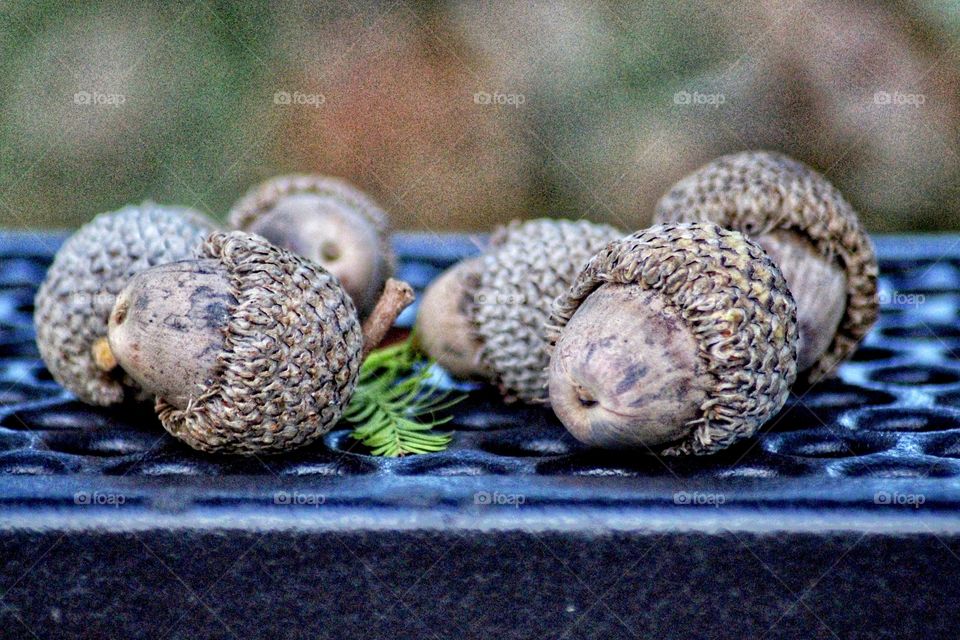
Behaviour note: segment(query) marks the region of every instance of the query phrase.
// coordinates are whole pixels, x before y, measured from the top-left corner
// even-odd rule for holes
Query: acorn
[[[274,244],[317,262],[337,277],[353,300],[362,317],[368,315],[395,266],[395,258],[390,244],[387,215],[371,198],[345,181],[337,178],[317,175],[286,175],[273,178],[253,188],[234,205],[229,215],[230,224],[234,228],[262,236]]]
[[[441,276],[425,292],[417,323],[417,334],[428,355],[460,377],[480,377],[496,383],[506,399],[537,403],[547,401],[546,368],[548,363],[546,325],[554,299],[565,291],[593,253],[624,234],[611,226],[581,221],[538,219],[525,222],[515,222],[497,229],[483,255],[457,264]]]
[[[797,340],[796,306],[782,273],[762,248],[739,233],[709,223],[660,224],[612,243],[594,256],[556,303],[550,322],[549,398],[553,410],[570,433],[584,444],[606,448],[646,447],[669,455],[714,453],[752,434],[783,407],[796,376]]]
[[[778,265],[797,301],[800,336],[798,366],[803,380],[813,383],[835,374],[837,367],[852,355],[878,318],[877,282],[878,266],[873,247],[854,210],[838,190],[820,174],[801,162],[776,152],[750,151],[720,157],[678,182],[659,202],[656,209],[655,222],[708,221],[742,232],[762,246]]]
[[[480,360],[481,343],[475,334],[470,318],[470,299],[467,293],[476,281],[481,261],[478,257],[461,261],[441,274],[425,291],[418,309],[417,330],[414,334],[419,348],[427,353],[452,375],[459,378],[483,378]]]
[[[106,345],[108,319],[116,297],[130,276],[150,267],[190,257],[215,224],[200,213],[188,208],[165,206],[146,202],[99,215],[75,232],[58,251],[36,295],[34,321],[39,352],[54,379],[85,403],[104,406],[120,403],[126,399],[143,400],[145,396],[139,386],[127,376],[106,371],[112,367]]]
[[[363,357],[380,340],[401,309],[413,300],[409,285],[390,280],[385,295],[362,330],[353,301],[333,274],[314,262],[273,245],[262,237],[236,231],[214,233],[203,243],[194,259],[168,264],[140,272],[130,279],[118,297],[109,319],[109,349],[120,368],[156,397],[156,411],[165,430],[195,449],[210,452],[248,455],[284,452],[313,442],[336,424],[354,391]]]

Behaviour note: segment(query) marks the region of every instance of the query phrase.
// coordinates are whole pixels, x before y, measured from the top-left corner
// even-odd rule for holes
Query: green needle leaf
[[[453,415],[440,415],[463,400],[463,396],[452,396],[449,391],[439,391],[430,381],[430,368],[433,362],[421,357],[415,348],[412,337],[402,343],[373,351],[362,364],[357,388],[344,414],[344,419],[355,426],[351,436],[371,449],[373,455],[389,457],[445,451],[452,439],[452,434],[433,432],[434,428],[452,421]]]

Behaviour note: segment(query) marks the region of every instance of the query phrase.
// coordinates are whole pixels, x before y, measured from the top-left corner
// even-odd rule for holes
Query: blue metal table
[[[166,435],[149,411],[84,407],[55,384],[37,356],[31,323],[33,293],[63,235],[8,232],[0,236],[0,637],[247,638],[685,638],[689,637],[854,638],[957,637],[960,550],[960,237],[880,237],[882,319],[837,380],[798,392],[759,436],[712,458],[674,459],[586,450],[567,435],[547,410],[501,404],[492,390],[472,385],[453,422],[454,443],[448,452],[386,461],[367,455],[340,428],[309,449],[278,458],[232,459],[197,454]],[[468,237],[399,235],[400,275],[420,290],[448,264],[476,250]],[[409,327],[415,311],[406,311],[399,324]]]

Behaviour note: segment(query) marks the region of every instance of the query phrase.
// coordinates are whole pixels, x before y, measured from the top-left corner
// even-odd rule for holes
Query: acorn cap
[[[144,398],[139,387],[131,378],[106,372],[97,366],[92,353],[95,343],[107,335],[107,324],[116,296],[131,276],[150,267],[192,257],[195,249],[216,225],[201,213],[187,208],[144,203],[99,215],[75,232],[58,251],[36,296],[34,319],[38,349],[54,379],[86,403],[105,406],[122,402],[126,396]]]
[[[258,218],[269,212],[284,198],[300,194],[311,194],[328,198],[354,212],[369,222],[377,236],[380,262],[377,266],[377,275],[374,279],[364,301],[355,301],[362,307],[369,301],[372,305],[386,280],[396,271],[396,260],[390,240],[389,218],[382,208],[367,195],[345,180],[333,177],[309,174],[293,174],[274,177],[254,187],[232,207],[228,217],[230,227],[241,230],[248,230]]]
[[[477,338],[482,344],[479,355],[481,370],[489,372],[508,400],[517,399],[530,403],[547,401],[547,368],[549,361],[546,326],[554,300],[564,292],[590,258],[608,243],[623,236],[622,232],[610,226],[581,220],[538,219],[525,222],[514,222],[496,231],[469,288],[469,315],[473,322]]]
[[[764,151],[752,151],[723,156],[709,163],[677,183],[658,203],[654,219],[656,223],[700,220],[709,221],[754,237],[778,230],[791,231],[808,240],[827,261],[836,260],[846,275],[847,296],[846,309],[831,343],[826,351],[804,375],[808,381],[815,382],[834,373],[838,365],[851,356],[878,317],[877,283],[878,267],[871,240],[860,224],[855,211],[838,190],[820,174],[804,164],[780,153]]]
[[[685,440],[662,451],[666,454],[708,454],[729,446],[734,441],[749,436],[783,407],[796,376],[797,331],[795,303],[779,270],[762,249],[739,233],[709,223],[660,224],[612,243],[593,257],[575,280],[570,289],[556,300],[547,337],[554,346],[566,325],[589,295],[605,283],[628,284],[659,292],[667,304],[682,318],[698,341],[697,352],[703,369],[713,384],[700,408],[700,417],[690,422],[691,432]]]
[[[184,411],[157,397],[156,408],[164,428],[196,449],[212,452],[243,454],[275,453],[301,446],[327,433],[340,418],[356,386],[362,358],[363,338],[355,307],[335,277],[311,261],[274,246],[257,236],[237,231],[212,233],[196,255],[199,259],[216,259],[229,275],[231,292],[238,304],[231,309],[214,383]]]

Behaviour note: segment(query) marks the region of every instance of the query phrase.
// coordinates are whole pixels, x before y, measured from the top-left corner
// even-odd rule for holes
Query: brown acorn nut
[[[394,256],[389,240],[387,215],[374,201],[345,181],[336,178],[314,175],[289,175],[276,177],[254,188],[234,205],[229,215],[230,224],[235,228],[262,236],[274,244],[317,262],[338,278],[364,317],[370,312],[387,279],[394,270]]]
[[[231,290],[229,272],[215,258],[177,262],[152,268],[133,276],[118,296],[109,320],[109,349],[114,358],[140,385],[178,409],[186,409],[191,399],[196,398],[213,385],[219,354],[223,352],[230,313],[239,303]]]
[[[130,276],[150,267],[191,257],[195,249],[216,225],[199,212],[186,208],[144,203],[97,216],[72,235],[59,250],[36,296],[34,321],[40,354],[55,380],[88,404],[105,405],[117,404],[127,399],[147,399],[137,383],[121,372],[108,372],[111,368],[109,349],[105,349],[108,318],[116,296]]]
[[[538,219],[525,222],[514,222],[496,231],[484,253],[461,268],[454,287],[449,271],[431,285],[424,296],[425,302],[441,298],[447,302],[437,304],[438,312],[420,311],[417,331],[428,354],[439,361],[451,361],[449,345],[466,354],[466,358],[454,358],[462,376],[480,376],[497,384],[506,399],[534,403],[547,402],[546,369],[548,362],[546,324],[554,300],[566,289],[593,254],[624,234],[611,226],[581,221]],[[462,319],[451,315],[452,308]]]
[[[708,223],[660,224],[611,244],[591,259],[567,292],[556,300],[548,335],[553,345],[549,368],[549,392],[552,409],[572,435],[587,445],[610,448],[649,447],[669,455],[713,453],[751,434],[783,407],[796,376],[797,332],[795,303],[778,268],[760,246],[738,233]]]
[[[475,277],[481,262],[478,257],[459,262],[439,276],[427,289],[421,299],[417,319],[417,330],[415,334],[418,346],[453,376],[461,378],[484,377],[479,357],[482,345],[474,334],[468,314],[469,299],[467,294],[470,279]]]
[[[803,379],[812,383],[834,374],[838,365],[851,356],[878,317],[877,282],[878,267],[871,241],[861,226],[854,210],[839,192],[821,175],[802,163],[776,152],[752,151],[720,157],[678,182],[658,203],[654,222],[708,221],[742,232],[761,245],[779,266],[796,300],[800,332],[799,367]]]
[[[165,429],[194,448],[209,452],[252,455],[284,452],[308,444],[327,432],[339,419],[354,390],[365,349],[364,332],[370,337],[366,348],[383,337],[383,330],[412,299],[409,285],[390,280],[385,295],[387,309],[378,304],[363,333],[352,301],[334,276],[315,263],[274,246],[261,237],[239,232],[211,234],[195,258],[143,271],[128,281],[110,316],[109,347],[120,367],[156,396],[156,410]]]

